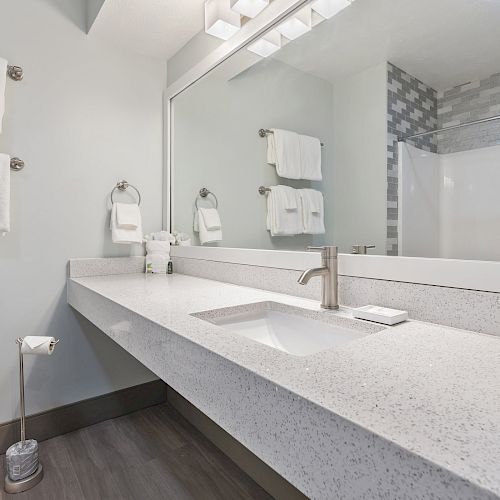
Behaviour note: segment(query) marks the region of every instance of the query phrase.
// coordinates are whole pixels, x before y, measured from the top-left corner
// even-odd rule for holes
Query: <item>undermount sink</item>
[[[384,329],[383,327],[343,317],[324,311],[314,311],[272,302],[256,303],[192,314],[197,317],[226,328],[239,335],[296,356],[305,356],[340,346],[347,343]]]

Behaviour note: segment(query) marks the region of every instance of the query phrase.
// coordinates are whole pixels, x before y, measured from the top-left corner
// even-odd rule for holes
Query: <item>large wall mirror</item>
[[[308,4],[293,14],[292,22],[276,24],[264,39],[245,47],[172,99],[171,198],[172,229],[188,234],[194,245],[272,249],[303,250],[306,245],[337,244],[342,252],[351,253],[353,245],[367,245],[371,254],[500,261],[500,28],[500,0],[357,0],[340,2],[344,8],[331,17]],[[217,207],[221,231],[210,210],[196,210]],[[207,188],[211,194],[199,196],[200,188]]]

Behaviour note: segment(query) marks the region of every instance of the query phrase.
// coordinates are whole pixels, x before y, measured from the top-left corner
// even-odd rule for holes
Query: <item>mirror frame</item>
[[[359,255],[339,254],[339,274],[348,276],[465,289],[500,293],[500,262],[490,261],[375,255]],[[163,180],[163,228],[170,232],[174,215],[172,204],[173,181],[172,154],[172,133],[174,126],[172,112],[172,100],[179,94],[187,89],[241,49],[272,28],[293,12],[312,2],[314,0],[273,0],[267,8],[257,17],[248,21],[236,35],[221,45],[183,75],[166,89],[164,96],[164,157]],[[176,257],[295,270],[301,270],[318,265],[318,255],[305,252],[238,248],[192,246],[194,247],[172,247],[172,255]]]

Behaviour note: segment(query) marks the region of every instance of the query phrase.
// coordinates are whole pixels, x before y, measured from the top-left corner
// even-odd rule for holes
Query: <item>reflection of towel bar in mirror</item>
[[[25,165],[24,161],[19,158],[15,157],[14,157],[10,159],[10,169],[14,171],[19,171],[23,169]]]
[[[198,209],[198,197],[207,198],[208,195],[212,195],[215,200],[215,207],[217,210],[218,206],[218,200],[215,194],[206,188],[204,187],[200,189],[200,190],[197,197],[196,196],[195,203],[196,209]]]
[[[7,74],[11,79],[15,81],[19,81],[23,79],[24,75],[23,69],[21,67],[8,65],[7,68]]]
[[[265,129],[261,128],[258,133],[260,137],[264,138],[265,137],[270,134],[271,134],[275,133],[273,131],[269,129]],[[325,145],[322,141],[321,143],[321,147],[325,147]]]
[[[264,195],[269,192],[271,192],[271,189],[267,187],[263,186],[260,186],[258,189],[259,194]]]
[[[129,187],[135,190],[138,196],[138,203],[136,204],[140,205],[141,203],[141,195],[138,189],[134,186],[130,184],[125,180],[123,180],[118,182],[111,192],[111,202],[114,203],[113,195],[114,193],[117,189],[121,191],[126,191]]]

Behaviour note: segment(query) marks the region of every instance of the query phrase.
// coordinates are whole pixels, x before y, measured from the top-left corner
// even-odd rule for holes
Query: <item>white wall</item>
[[[441,155],[441,226],[440,257],[457,259],[500,260],[500,208],[499,197],[500,175],[500,145],[478,149]]]
[[[263,61],[228,81],[227,75],[233,75],[234,61],[238,60],[236,55],[229,68],[225,64],[205,78],[176,97],[173,102],[174,229],[192,234],[193,209],[196,193],[205,186],[218,196],[223,228],[223,240],[220,246],[231,247],[304,249],[308,244],[328,241],[322,236],[301,235],[292,237],[271,237],[266,229],[266,198],[257,192],[259,185],[289,184],[299,188],[311,186],[324,191],[326,208],[330,202],[330,193],[322,188],[328,184],[331,173],[332,135],[332,87],[330,83],[280,62],[272,60]],[[289,129],[321,138],[326,144],[323,154],[323,166],[324,182],[292,181],[278,178],[275,168],[266,163],[266,140],[258,136],[258,129],[273,127]]]
[[[333,199],[333,209],[329,216],[333,218],[334,240],[341,252],[349,252],[353,244],[373,244],[377,247],[369,253],[385,254],[386,244],[387,203],[386,199],[387,187],[387,160],[386,153],[387,131],[387,64],[383,63],[340,81],[334,84],[333,121],[334,134],[333,153],[334,176],[331,188]]]
[[[399,215],[398,246],[400,255],[419,257],[440,257],[440,187],[442,183],[441,160],[440,155],[422,150],[408,144],[400,142],[398,158],[399,176]]]
[[[7,110],[0,142],[0,151],[21,157],[26,163],[25,170],[12,174],[12,232],[0,241],[0,381],[0,422],[8,421],[18,414],[16,337],[28,335],[53,335],[62,339],[53,357],[27,359],[27,411],[32,413],[116,390],[152,379],[153,375],[67,306],[65,294],[66,266],[69,257],[125,256],[134,252],[130,247],[111,244],[108,228],[108,200],[110,189],[122,177],[139,187],[143,196],[142,210],[145,232],[161,228],[162,129],[162,90],[164,86],[164,63],[141,56],[133,56],[108,47],[85,33],[86,13],[84,1],[42,0],[4,0],[0,5],[0,55],[25,69],[25,79],[18,83],[9,80],[7,86]]]
[[[496,261],[500,260],[500,233],[498,229],[500,218],[500,205],[498,201],[498,187],[500,183],[500,145],[454,153],[442,154],[427,153],[410,145],[400,145],[400,200],[401,214],[400,249],[403,256],[434,257],[457,259],[470,259]]]

